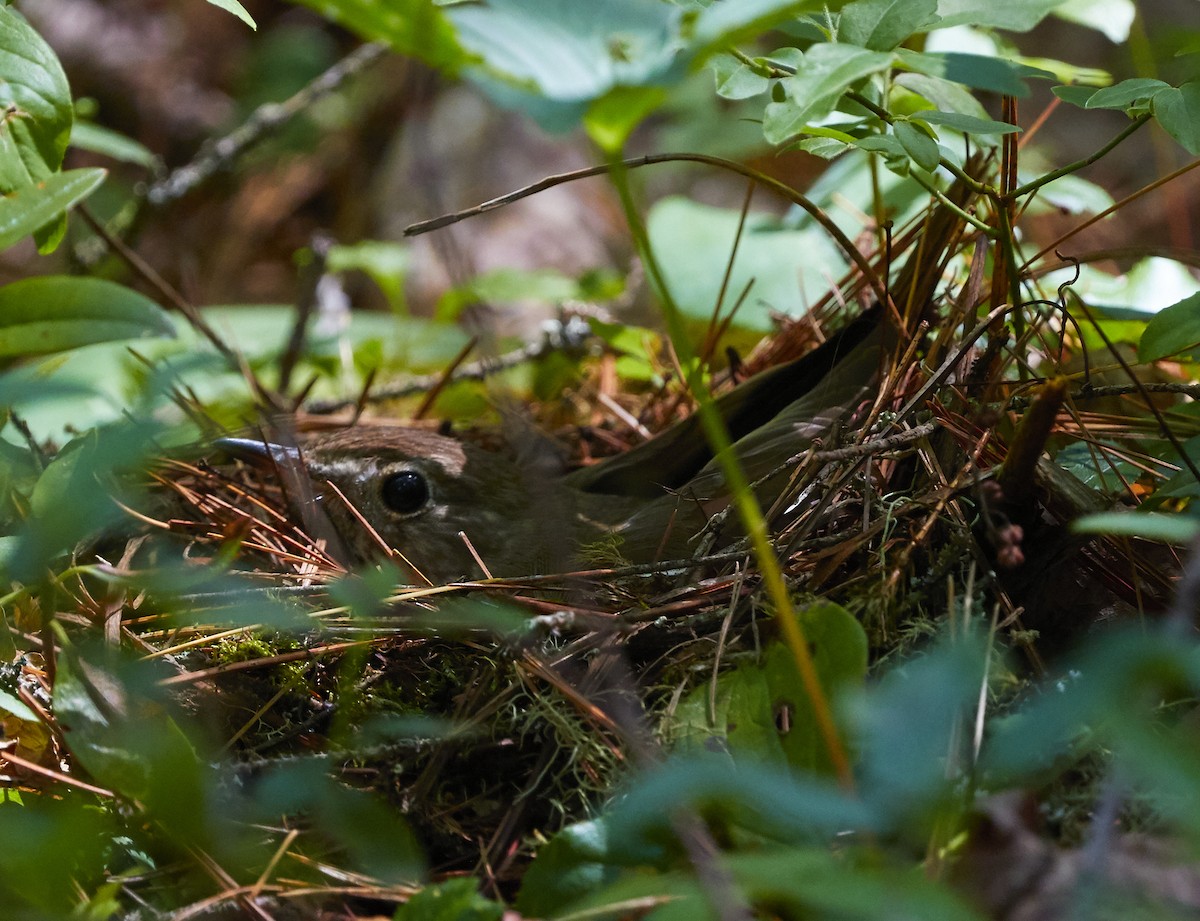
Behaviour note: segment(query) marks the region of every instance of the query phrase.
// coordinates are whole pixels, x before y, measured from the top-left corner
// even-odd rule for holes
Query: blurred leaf
[[[106,341],[174,335],[174,326],[157,304],[131,289],[102,279],[73,276],[43,276],[18,281],[0,288],[0,358],[39,355]]]
[[[76,121],[71,132],[70,142],[72,147],[102,155],[118,161],[142,166],[148,169],[155,169],[159,162],[158,157],[142,144],[112,129],[87,121]]]
[[[471,877],[450,880],[423,888],[408,899],[394,914],[394,921],[500,921],[505,913],[503,904],[483,897],[479,892],[476,880]]]
[[[944,642],[931,651],[894,667],[852,707],[860,758],[860,790],[879,816],[892,816],[892,827],[919,836],[921,826],[954,792],[955,782],[946,760],[958,754],[952,742],[962,741],[962,724],[979,696],[985,654],[982,644],[969,637],[952,644]]]
[[[1170,544],[1181,545],[1187,544],[1200,536],[1200,519],[1193,515],[1128,512],[1113,512],[1091,515],[1075,520],[1072,524],[1072,531],[1079,533],[1088,533],[1138,537]]]
[[[344,787],[329,775],[327,762],[320,758],[301,758],[270,766],[250,791],[246,811],[257,820],[266,823],[276,823],[281,815],[304,815],[308,826],[346,853],[354,867],[384,882],[412,884],[423,875],[423,857],[410,829],[396,809],[374,795]]]
[[[1154,315],[1149,321],[1138,345],[1138,361],[1149,362],[1184,353],[1191,353],[1200,346],[1200,292],[1197,292]]]
[[[1066,0],[1006,0],[1002,3],[997,3],[992,0],[938,0],[938,13],[941,19],[936,28],[947,28],[952,26],[967,25],[982,29],[995,28],[1018,32],[1030,30]]]
[[[1200,81],[1194,81],[1177,88],[1164,89],[1153,97],[1153,108],[1155,117],[1164,130],[1183,146],[1191,155],[1200,155]]]
[[[104,180],[107,171],[97,168],[89,168],[56,173],[37,183],[23,186],[0,197],[0,249],[6,249],[49,224],[65,211],[92,193]]]
[[[9,7],[0,7],[0,110],[4,126],[0,133],[0,194],[6,194],[47,179],[60,168],[67,146],[74,114],[68,83],[54,51],[26,21]],[[10,222],[0,217],[0,226]]]
[[[1103,211],[1114,203],[1110,194],[1101,186],[1091,182],[1076,174],[1066,174],[1040,187],[1026,213],[1035,214],[1042,213],[1048,208],[1053,208],[1061,214],[1094,214]],[[1034,177],[1021,176],[1018,182],[1024,182]]]
[[[396,52],[416,58],[448,74],[456,74],[472,58],[462,49],[444,8],[433,0],[296,0],[323,16],[333,20],[369,40],[388,42]]]
[[[727,857],[728,867],[740,892],[754,905],[789,906],[796,917],[876,920],[881,919],[920,919],[924,921],[983,921],[983,916],[976,912],[963,900],[935,882],[906,868],[895,870],[869,864],[857,865],[823,849],[786,848],[756,853],[735,854]]]
[[[14,919],[65,919],[73,916],[78,889],[91,890],[102,880],[105,866],[105,845],[116,832],[113,818],[95,807],[93,797],[71,796],[62,799],[48,796],[29,796],[22,805],[7,799],[0,803],[0,839],[9,845],[0,849],[0,896],[5,906],[5,914]]]
[[[632,131],[650,114],[665,103],[668,97],[667,89],[660,87],[635,87],[617,86],[591,104],[583,117],[583,125],[589,136],[602,150],[610,154],[619,154]]]
[[[938,0],[857,0],[843,7],[839,21],[838,36],[840,41],[877,51],[890,51],[916,33],[938,22]]]
[[[1030,91],[1023,80],[1037,76],[1044,77],[1053,76],[1046,72],[999,58],[980,55],[951,52],[943,53],[916,52],[901,48],[895,52],[902,65],[923,74],[938,77],[974,88],[1022,98],[1028,96]]]
[[[673,5],[632,0],[608,0],[604,3],[579,3],[574,0],[544,0],[536,5],[519,0],[493,0],[485,4],[457,4],[444,8],[464,47],[478,56],[484,65],[472,71],[473,79],[499,104],[524,111],[552,130],[575,127],[588,107],[616,87],[646,87],[666,81],[669,75],[684,73],[678,29],[680,13]]]
[[[515,907],[525,916],[550,917],[575,900],[595,891],[618,878],[621,867],[637,863],[648,855],[612,846],[611,832],[605,818],[572,824],[561,831],[539,850],[535,859],[524,874]]]
[[[217,7],[231,13],[253,29],[257,30],[257,26],[254,20],[241,4],[235,0],[208,0],[206,1]]]
[[[381,240],[364,240],[352,245],[337,245],[331,248],[327,258],[327,267],[330,272],[362,271],[370,277],[385,295],[392,310],[405,316],[408,312],[404,289],[405,281],[411,262],[411,247],[400,243]]]
[[[73,647],[60,657],[55,692],[55,712],[67,729],[66,741],[76,759],[96,781],[140,805],[178,843],[201,848],[211,847],[211,815],[206,806],[214,777],[201,761],[191,743],[165,708],[157,679],[163,676],[156,663],[123,659],[123,652],[94,643],[86,648]]]
[[[633,779],[608,813],[608,846],[642,864],[652,852],[667,857],[666,845],[675,846],[674,820],[681,810],[693,810],[712,822],[771,840],[792,843],[821,839],[834,832],[875,827],[875,816],[869,807],[839,790],[833,783],[744,759],[736,764],[722,756],[708,756],[676,758]]]
[[[733,321],[736,326],[754,330],[770,330],[772,310],[797,317],[827,289],[830,279],[840,276],[846,262],[823,229],[815,226],[799,230],[786,229],[769,216],[752,214],[747,218],[722,307],[727,312],[749,283],[754,282]],[[706,322],[712,314],[739,224],[739,212],[705,206],[683,198],[671,197],[655,203],[646,221],[651,243],[674,299],[686,315]]]
[[[693,24],[690,37],[701,54],[718,47],[723,49],[757,37],[775,26],[793,19],[805,12],[822,10],[825,4],[814,0],[740,0],[736,3],[708,3],[697,14]]]

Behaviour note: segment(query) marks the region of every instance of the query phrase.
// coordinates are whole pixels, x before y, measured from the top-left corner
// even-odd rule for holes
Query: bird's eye
[[[405,470],[388,476],[382,484],[382,498],[387,507],[398,514],[407,515],[420,511],[430,498],[430,489],[425,477],[417,471]]]

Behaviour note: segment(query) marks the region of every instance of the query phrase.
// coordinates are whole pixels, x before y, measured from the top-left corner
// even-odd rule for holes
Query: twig
[[[240,156],[250,147],[336,89],[349,78],[356,75],[382,56],[387,46],[381,43],[370,43],[360,47],[324,72],[283,103],[267,103],[257,108],[242,125],[224,137],[204,144],[193,161],[153,184],[146,192],[146,200],[152,206],[161,207],[184,196]]]
[[[463,365],[447,377],[445,372],[407,377],[354,399],[318,400],[306,405],[305,411],[315,414],[331,414],[352,406],[380,402],[433,391],[449,382],[464,380],[483,380],[496,373],[559,352],[581,352],[596,337],[585,319],[572,315],[552,329],[547,329],[542,338],[503,355]]]

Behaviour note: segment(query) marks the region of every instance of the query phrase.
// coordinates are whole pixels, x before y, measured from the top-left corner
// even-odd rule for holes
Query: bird
[[[299,437],[293,444],[235,435],[217,439],[214,446],[235,458],[282,472],[295,486],[288,490],[292,511],[305,522],[327,523],[352,564],[394,557],[430,583],[570,571],[592,548],[611,547],[628,563],[645,563],[686,558],[695,552],[694,537],[730,502],[725,476],[694,415],[620,455],[561,475],[468,442],[422,429],[361,425]],[[865,397],[878,374],[891,324],[875,306],[807,355],[754,376],[716,400],[737,457],[762,502],[769,505],[785,488],[790,472],[784,463],[803,452]],[[710,550],[727,546],[742,534],[736,521],[729,521]]]

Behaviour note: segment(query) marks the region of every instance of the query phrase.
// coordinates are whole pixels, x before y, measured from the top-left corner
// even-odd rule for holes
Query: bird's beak
[[[279,466],[295,466],[301,463],[300,451],[294,446],[277,444],[258,439],[231,437],[223,437],[214,440],[212,444],[232,457],[258,467]]]

